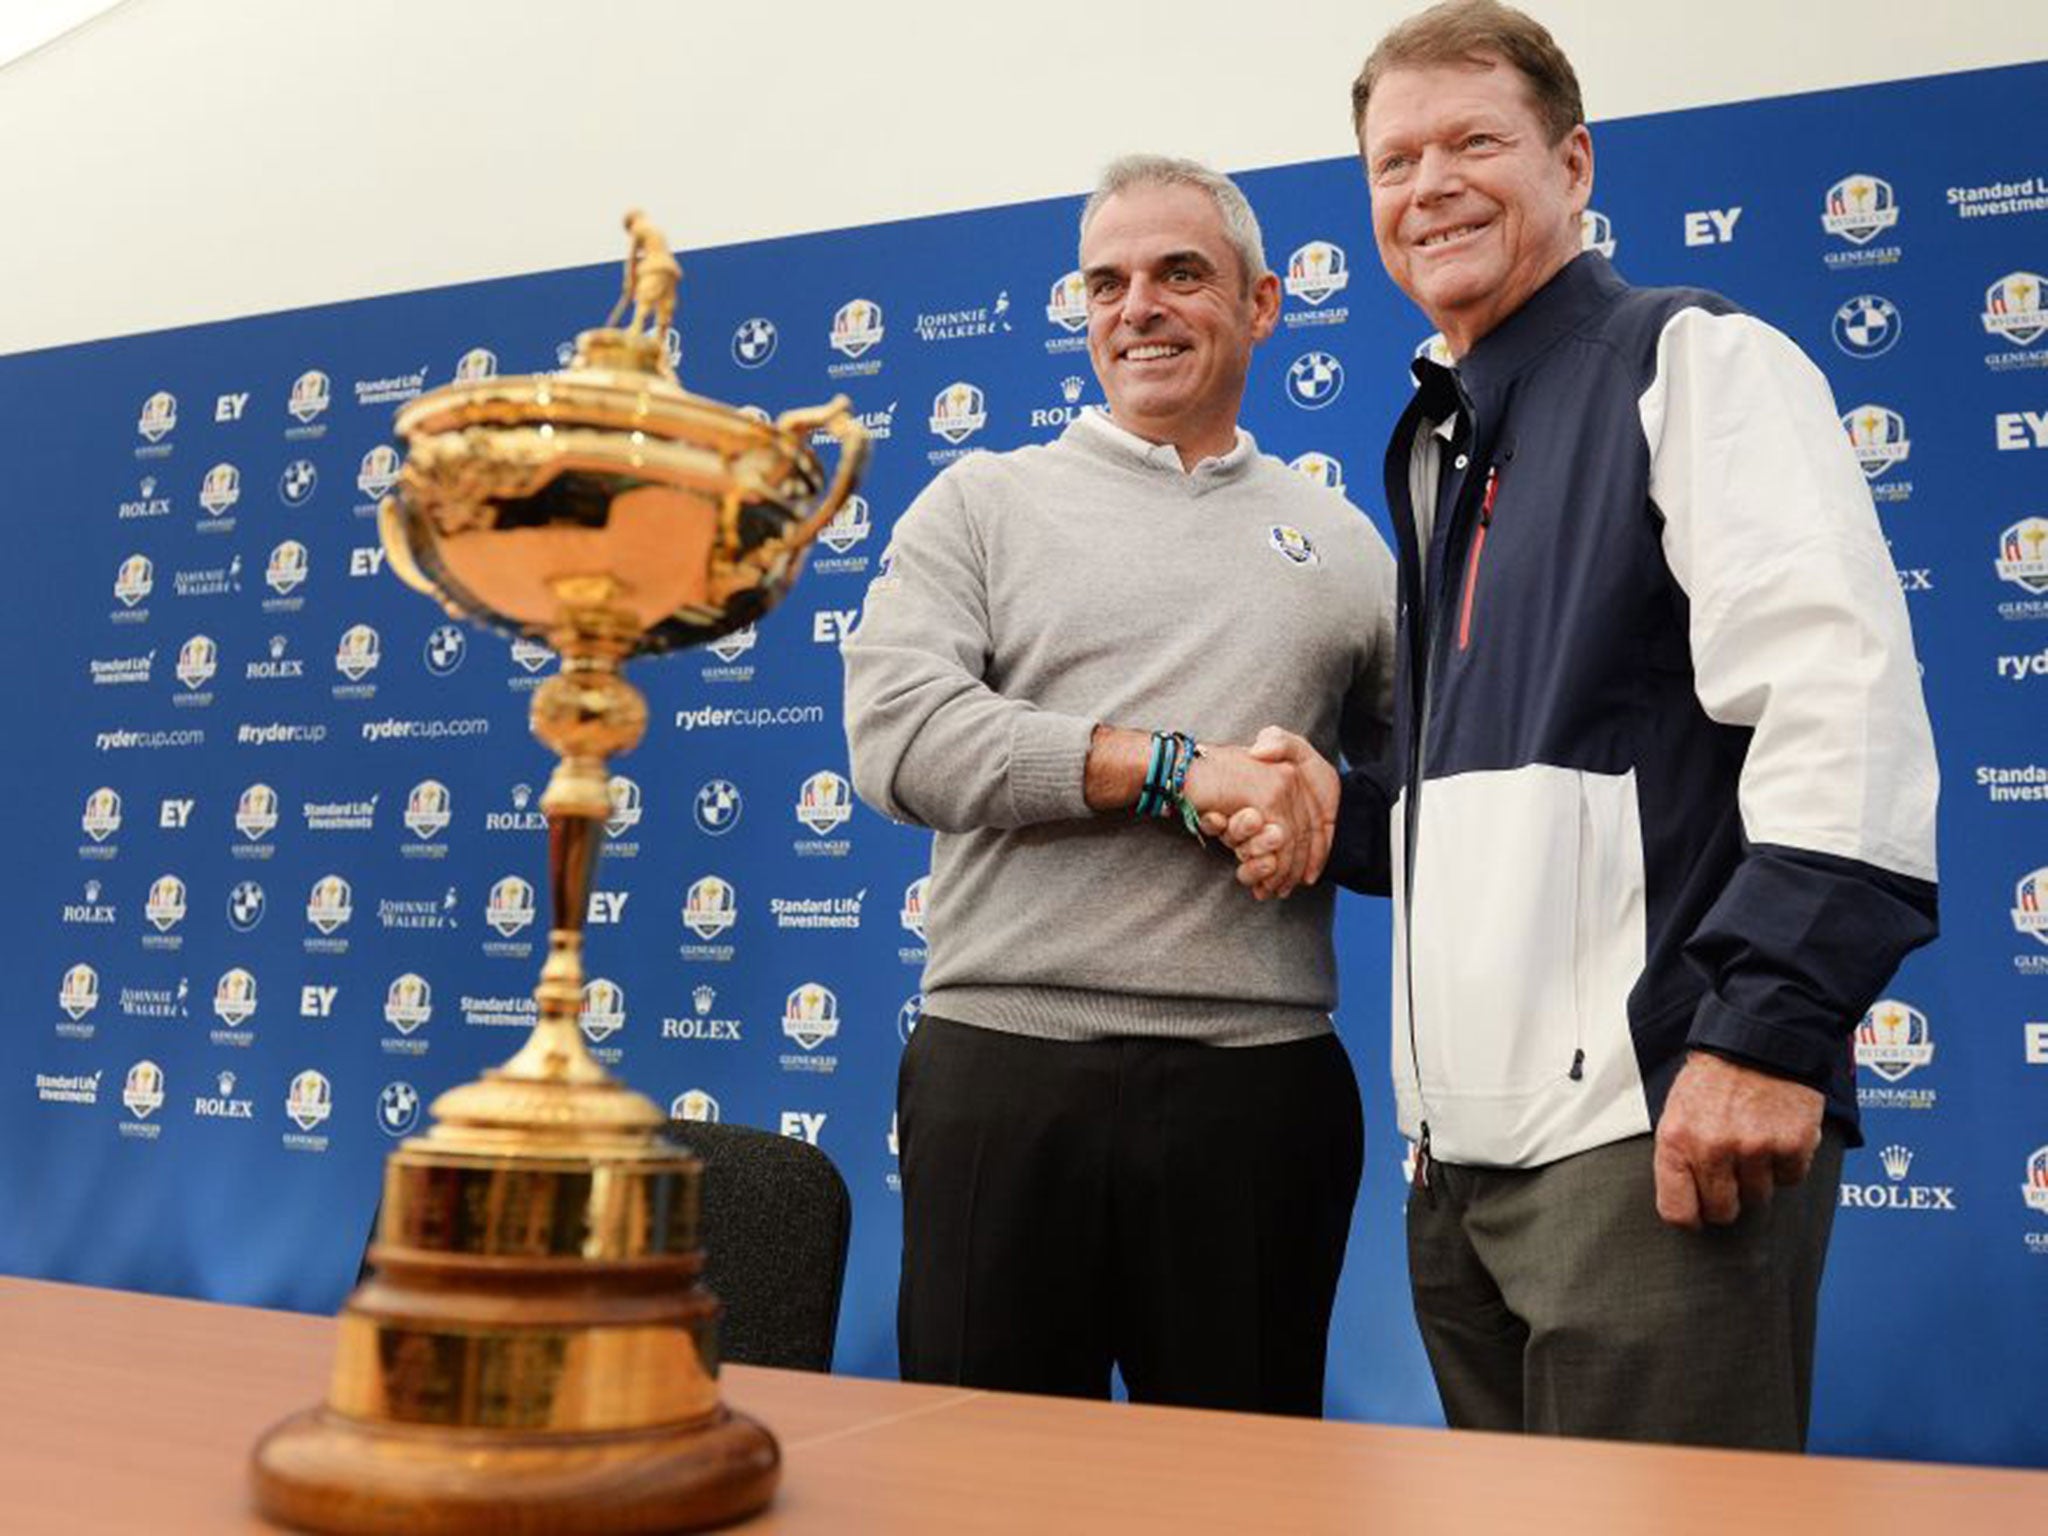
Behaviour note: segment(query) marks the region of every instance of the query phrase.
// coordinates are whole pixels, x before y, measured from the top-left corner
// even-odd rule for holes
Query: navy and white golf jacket
[[[1831,1116],[1857,1135],[1851,1031],[1907,952],[1934,937],[1937,768],[1901,589],[1824,377],[1789,339],[1710,292],[1629,287],[1596,252],[1579,256],[1450,370],[1419,360],[1417,397],[1394,430],[1385,468],[1390,511],[1402,548],[1393,760],[1347,774],[1331,873],[1347,885],[1394,895],[1393,1068],[1401,1130],[1442,1162],[1531,1167],[1650,1130],[1688,1048],[1704,1049],[1822,1089]],[[1410,502],[1410,463],[1419,425],[1457,419],[1424,549]]]

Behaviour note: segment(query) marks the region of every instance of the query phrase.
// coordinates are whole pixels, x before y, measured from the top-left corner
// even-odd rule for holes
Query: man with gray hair
[[[1236,424],[1252,351],[1274,328],[1281,300],[1250,207],[1230,181],[1188,161],[1136,156],[1114,163],[1082,215],[1090,358],[1108,401],[1048,444],[963,459],[936,479],[902,517],[845,656],[847,730],[857,791],[885,815],[935,828],[923,1016],[904,1053],[898,1088],[905,1228],[898,1342],[905,1379],[1103,1398],[1118,1368],[1134,1401],[1309,1414],[1321,1412],[1327,1330],[1359,1176],[1363,1143],[1356,1081],[1329,1019],[1336,997],[1329,890],[1316,886],[1335,809],[1317,803],[1292,763],[1262,764],[1234,745],[1275,717],[1330,756],[1376,756],[1390,703],[1391,555],[1359,511],[1261,451]],[[1231,881],[1228,853],[1194,835],[1201,817],[1253,813],[1282,846],[1256,893],[1293,899],[1255,903]]]

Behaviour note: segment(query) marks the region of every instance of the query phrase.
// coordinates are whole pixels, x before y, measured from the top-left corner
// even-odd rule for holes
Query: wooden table
[[[1025,1533],[1059,1536],[1085,1532],[1500,1536],[1833,1536],[2013,1536],[2048,1531],[2048,1473],[1611,1445],[1075,1402],[732,1366],[723,1374],[727,1401],[765,1420],[782,1439],[786,1475],[776,1503],[743,1536]],[[11,1536],[268,1532],[247,1503],[246,1456],[264,1427],[324,1395],[335,1327],[328,1319],[0,1278],[0,1529]]]

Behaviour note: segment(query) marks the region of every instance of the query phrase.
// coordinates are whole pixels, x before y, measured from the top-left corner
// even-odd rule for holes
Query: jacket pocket
[[[1415,1063],[1441,1157],[1513,1165],[1545,1160],[1643,1118],[1640,1082],[1628,1026],[1627,997],[1642,969],[1644,952],[1642,853],[1633,774],[1605,775],[1532,764],[1518,769],[1459,774],[1426,783],[1416,841],[1411,961]]]

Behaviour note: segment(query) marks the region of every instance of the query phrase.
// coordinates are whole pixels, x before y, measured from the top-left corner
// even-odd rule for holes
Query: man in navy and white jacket
[[[1442,333],[1455,366],[1417,361],[1418,390],[1388,446],[1385,486],[1402,549],[1393,761],[1343,781],[1334,877],[1394,896],[1393,1070],[1402,1132],[1418,1143],[1408,1231],[1416,1308],[1450,1422],[1468,1427],[1787,1448],[1805,1443],[1817,1291],[1845,1144],[1857,1144],[1851,1031],[1905,954],[1935,935],[1935,759],[1900,587],[1824,378],[1789,339],[1710,292],[1633,288],[1579,241],[1593,154],[1571,65],[1539,24],[1490,0],[1451,0],[1389,32],[1353,86],[1354,111],[1383,263]],[[1258,844],[1243,821],[1230,830],[1256,879]],[[1264,750],[1302,760],[1300,742],[1270,732]]]

